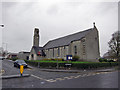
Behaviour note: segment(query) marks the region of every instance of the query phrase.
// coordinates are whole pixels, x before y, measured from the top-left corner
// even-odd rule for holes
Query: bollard
[[[22,65],[20,65],[20,72],[21,76],[22,76],[24,68],[24,66]]]

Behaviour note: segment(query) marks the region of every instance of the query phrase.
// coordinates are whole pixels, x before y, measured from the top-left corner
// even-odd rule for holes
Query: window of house
[[[77,46],[74,46],[74,52],[76,56],[77,53]]]

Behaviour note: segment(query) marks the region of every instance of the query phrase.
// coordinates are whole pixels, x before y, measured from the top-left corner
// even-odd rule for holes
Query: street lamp
[[[8,43],[5,43],[3,41],[3,46],[5,44],[6,46],[6,52],[7,50]]]
[[[3,49],[3,38],[2,38],[2,49]],[[5,26],[2,24],[0,26],[3,27]],[[3,56],[3,50],[2,50],[2,56]],[[2,33],[3,34],[3,33]],[[3,35],[2,35],[3,36]]]
[[[4,25],[0,25],[2,27],[4,27]]]

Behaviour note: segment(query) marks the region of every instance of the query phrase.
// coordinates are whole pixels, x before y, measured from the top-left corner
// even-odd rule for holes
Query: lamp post
[[[4,25],[0,25],[2,27],[4,27]]]
[[[2,56],[3,56],[3,35],[2,35]],[[5,26],[2,24],[0,26],[3,27]],[[2,34],[3,34],[3,33]]]
[[[7,52],[7,49],[8,43],[5,43],[3,41],[3,46],[5,44],[6,50]]]

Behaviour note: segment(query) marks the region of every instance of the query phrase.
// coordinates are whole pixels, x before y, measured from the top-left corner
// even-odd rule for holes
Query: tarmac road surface
[[[109,72],[102,72],[86,71],[82,71],[78,73],[60,72],[48,72],[40,70],[40,68],[37,68],[34,67],[30,68],[24,69],[24,74],[30,74],[30,76],[29,77],[17,78],[6,79],[2,79],[2,88],[118,88],[118,70]],[[14,68],[13,61],[9,60],[3,60],[2,63],[2,67],[3,73],[2,71],[2,76],[16,75],[20,74],[19,69],[15,67]]]

